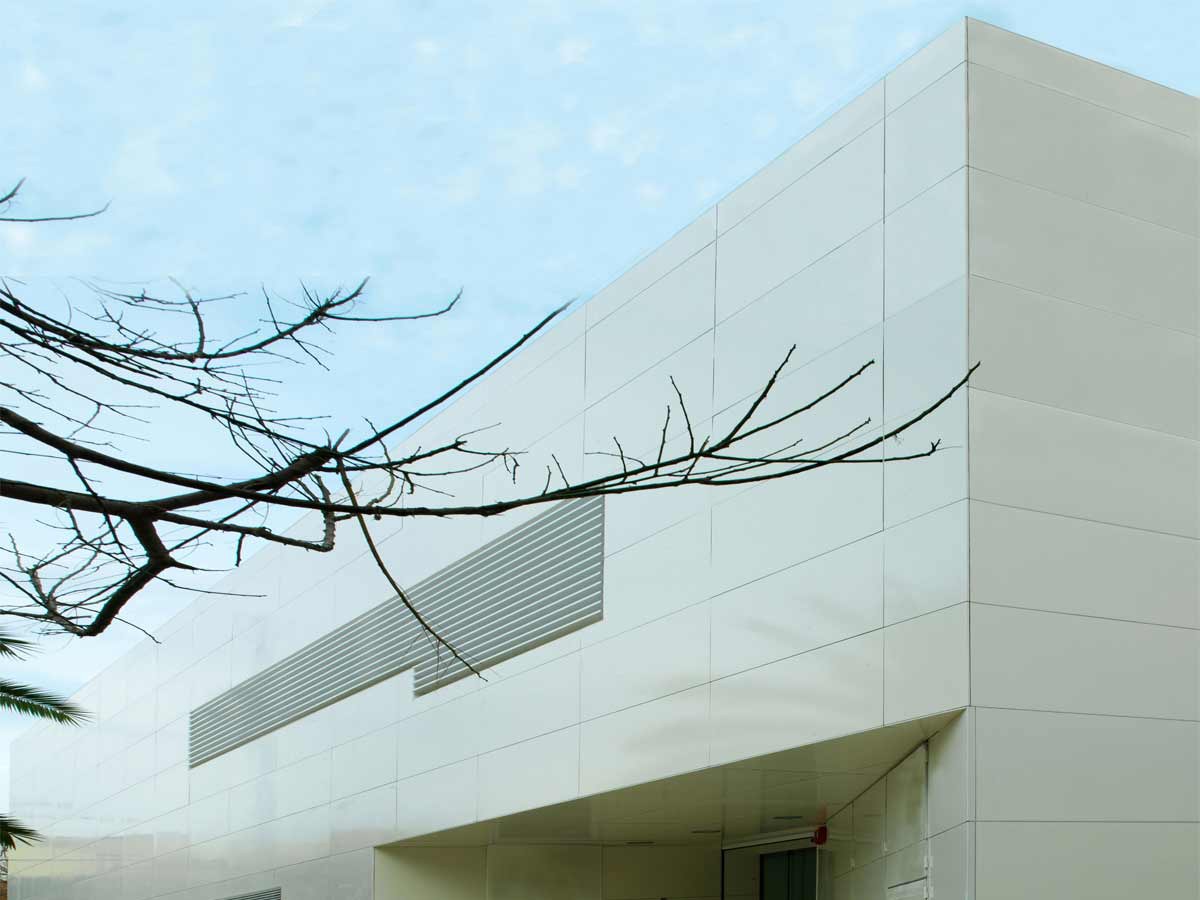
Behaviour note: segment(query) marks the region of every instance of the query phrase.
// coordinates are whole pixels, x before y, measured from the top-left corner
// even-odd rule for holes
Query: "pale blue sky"
[[[504,0],[496,3],[354,2],[311,0],[177,4],[48,2],[10,7],[0,81],[8,126],[0,143],[0,179],[29,178],[22,211],[75,210],[113,201],[101,220],[66,226],[0,228],[0,271],[45,286],[70,286],[72,277],[159,282],[171,276],[202,293],[268,286],[286,294],[300,279],[327,288],[371,275],[371,311],[415,310],[465,288],[465,300],[453,316],[429,326],[375,326],[339,337],[334,379],[298,378],[287,395],[324,410],[381,414],[413,405],[560,302],[592,293],[917,48],[967,13],[1194,94],[1200,92],[1200,3],[1190,0],[959,3],[936,0],[843,0],[835,3]],[[128,631],[80,645],[55,638],[35,662],[5,668],[7,673],[70,691],[132,643]],[[0,810],[7,795],[7,740],[26,726],[0,719]],[[138,609],[138,621],[152,625],[177,605],[153,596]],[[0,530],[19,523],[20,510],[0,508]]]

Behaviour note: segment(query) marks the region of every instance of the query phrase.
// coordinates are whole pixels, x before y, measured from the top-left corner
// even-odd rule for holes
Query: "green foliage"
[[[87,720],[87,715],[81,708],[69,701],[43,690],[4,679],[0,679],[0,708],[37,718],[48,719],[62,724],[79,725]]]
[[[7,851],[15,849],[18,843],[29,845],[38,841],[42,838],[36,831],[5,815],[0,814],[0,847]]]
[[[19,659],[27,657],[34,650],[35,646],[33,642],[25,639],[15,637],[0,629],[0,656]]]
[[[71,701],[40,689],[0,678],[0,709],[47,720],[62,724],[79,725],[87,721],[89,717],[87,713]],[[7,851],[15,849],[18,844],[31,844],[41,839],[40,835],[33,829],[6,815],[0,814],[0,847]],[[0,657],[12,659],[24,659],[35,649],[34,642],[17,637],[0,628]]]

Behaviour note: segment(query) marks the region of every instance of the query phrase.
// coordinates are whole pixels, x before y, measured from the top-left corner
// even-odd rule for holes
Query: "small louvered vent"
[[[409,597],[429,623],[477,668],[488,667],[603,617],[603,498],[586,498],[563,503],[495,540],[409,589]],[[436,647],[397,598],[393,598],[191,711],[188,756],[193,767],[364,688],[414,666],[415,693],[425,693],[464,676],[469,671],[442,647]]]
[[[235,896],[227,898],[225,900],[281,900],[281,888],[272,888],[264,890]]]

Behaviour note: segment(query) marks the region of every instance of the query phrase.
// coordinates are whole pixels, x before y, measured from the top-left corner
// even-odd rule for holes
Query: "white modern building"
[[[591,299],[412,439],[423,444],[485,420],[503,422],[497,441],[557,458],[572,476],[594,470],[614,434],[649,452],[675,377],[703,429],[733,422],[793,342],[795,364],[774,402],[779,410],[809,399],[871,359],[878,362],[831,405],[798,420],[795,435],[830,436],[867,417],[885,428],[927,405],[980,361],[967,389],[884,452],[915,450],[940,437],[944,449],[925,460],[839,466],[743,489],[684,489],[569,504],[489,521],[379,523],[384,550],[427,613],[486,668],[486,682],[434,661],[350,532],[331,556],[267,548],[227,581],[256,599],[204,598],[77,695],[99,720],[83,730],[43,727],[20,741],[13,758],[13,811],[49,837],[13,856],[14,900],[227,900],[643,900],[850,898],[1193,900],[1200,894],[1200,287],[1197,99],[971,19],[951,28]],[[495,497],[541,480],[534,467],[515,489],[498,470],[461,477],[461,497]]]

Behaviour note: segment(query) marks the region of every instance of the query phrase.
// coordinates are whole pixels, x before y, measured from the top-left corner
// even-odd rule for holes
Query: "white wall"
[[[378,900],[405,900],[437,897],[441,900],[487,900],[487,847],[408,847],[380,849],[375,855],[375,891],[373,896]]]
[[[305,885],[309,897],[361,897],[369,888],[373,845],[968,705],[966,396],[951,403],[885,451],[909,454],[939,437],[945,449],[928,460],[839,467],[743,490],[688,489],[611,499],[606,520],[605,619],[490,670],[487,683],[469,679],[415,699],[406,673],[191,770],[185,764],[188,711],[389,596],[387,588],[351,533],[329,557],[269,549],[254,557],[223,586],[261,597],[201,600],[164,629],[161,646],[146,644],[95,680],[78,697],[99,722],[77,732],[45,728],[19,743],[14,756],[14,810],[50,835],[49,842],[15,857],[14,897],[218,898],[281,880]],[[649,450],[676,377],[698,429],[728,427],[794,342],[794,365],[763,414],[804,403],[871,359],[877,363],[837,401],[805,415],[790,434],[817,443],[870,417],[870,429],[899,422],[941,395],[967,368],[965,31],[960,23],[589,301],[412,439],[423,443],[495,420],[494,443],[532,451],[516,488],[494,471],[462,476],[454,490],[466,500],[539,486],[551,451],[570,474],[594,473],[615,429],[630,453]],[[384,523],[377,530],[390,565],[412,584],[523,518],[506,520]]]
[[[943,851],[935,861],[930,852],[930,806],[935,802],[928,776],[931,763],[929,747],[922,745],[846,807],[830,818],[828,842],[821,852],[820,880],[822,897],[859,900],[885,900],[891,889],[924,881],[932,889],[938,888],[953,871],[966,861],[965,854]]]
[[[1200,499],[1198,191],[1197,100],[976,22],[969,23],[970,357],[983,362],[970,393],[971,646],[973,730],[958,740],[973,781],[968,804],[945,819],[944,840],[975,841],[974,894],[965,883],[952,896],[977,898],[1125,897],[1194,898],[1200,890],[1198,652]]]
[[[583,900],[719,900],[721,864],[719,849],[678,846],[649,847],[580,845],[496,844],[485,847],[442,848],[392,847],[377,850],[375,900]]]
[[[946,830],[948,821],[956,818],[966,782],[965,755],[958,745],[971,726],[967,715],[956,716],[928,742],[919,746],[828,819],[828,841],[818,849],[818,895],[825,899],[884,900],[899,887],[911,892],[927,888],[932,898],[964,896],[960,890],[969,861],[967,848],[959,843],[962,828]],[[807,840],[753,845],[724,852],[724,900],[757,900],[760,896],[760,855],[813,845]]]

